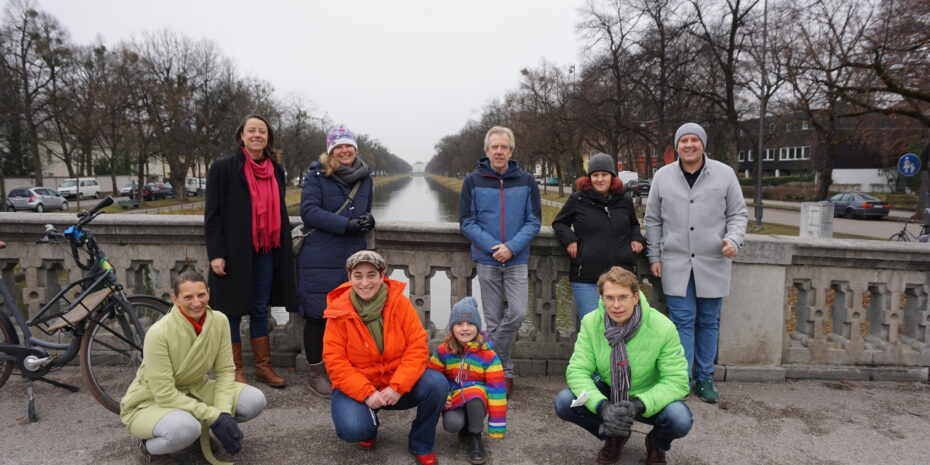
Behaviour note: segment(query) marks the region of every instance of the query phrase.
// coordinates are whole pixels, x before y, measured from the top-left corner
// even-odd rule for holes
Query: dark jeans
[[[326,320],[308,317],[305,322],[303,337],[304,346],[306,358],[309,364],[316,364],[322,362],[323,336],[325,332]]]
[[[672,440],[686,436],[690,430],[693,422],[692,414],[688,406],[683,401],[676,401],[669,404],[655,415],[648,417],[637,416],[634,420],[653,426],[653,435],[657,447],[661,450],[666,451],[670,449]],[[599,415],[590,411],[583,405],[576,407],[569,407],[576,398],[570,389],[563,389],[557,396],[554,402],[555,411],[561,419],[574,423],[582,427],[601,440],[607,439],[597,433],[602,420]],[[605,383],[597,382],[599,390],[609,397],[609,388]]]
[[[261,253],[253,252],[252,274],[253,290],[249,326],[250,338],[258,338],[268,336],[270,332],[268,303],[270,298],[273,276],[273,259],[271,253]],[[241,342],[241,333],[240,328],[241,316],[228,316],[231,333],[231,343]]]
[[[394,406],[381,407],[386,410],[405,410],[416,407],[417,412],[408,437],[408,450],[415,455],[423,455],[432,453],[435,440],[436,427],[447,397],[449,388],[446,378],[437,371],[427,368],[410,392],[403,395]],[[337,436],[347,442],[358,442],[375,438],[379,425],[377,418],[377,411],[372,410],[363,402],[359,402],[347,396],[338,389],[334,389],[331,399],[331,413]]]

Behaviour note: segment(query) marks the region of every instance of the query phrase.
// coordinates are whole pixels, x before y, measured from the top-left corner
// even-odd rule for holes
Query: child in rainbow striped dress
[[[481,436],[484,426],[485,415],[488,417],[488,435],[493,438],[503,438],[506,428],[506,407],[505,380],[500,360],[486,334],[481,332],[481,317],[474,297],[466,297],[454,305],[449,320],[449,335],[430,357],[429,367],[445,375],[449,381],[450,391],[442,416],[444,429],[450,432],[457,432],[469,441],[469,461],[473,464],[485,464],[487,459]]]

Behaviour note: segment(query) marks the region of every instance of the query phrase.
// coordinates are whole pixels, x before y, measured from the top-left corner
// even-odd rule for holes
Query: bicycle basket
[[[98,308],[101,304],[114,290],[108,287],[99,290],[89,294],[82,300],[72,303],[60,314],[37,323],[35,326],[47,334],[50,335],[61,329],[74,326],[78,323],[86,318]]]

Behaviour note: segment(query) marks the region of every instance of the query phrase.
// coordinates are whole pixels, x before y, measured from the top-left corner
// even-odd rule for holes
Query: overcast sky
[[[428,161],[439,138],[458,131],[468,119],[479,116],[481,106],[518,85],[520,68],[538,66],[543,58],[564,68],[580,62],[580,46],[575,29],[582,0],[361,1],[193,0],[39,0],[39,7],[53,14],[70,32],[76,43],[89,44],[99,35],[110,46],[141,32],[169,28],[195,39],[206,38],[215,42],[236,64],[241,73],[271,82],[279,98],[298,93],[315,106],[315,114],[380,139],[390,150],[409,162]]]

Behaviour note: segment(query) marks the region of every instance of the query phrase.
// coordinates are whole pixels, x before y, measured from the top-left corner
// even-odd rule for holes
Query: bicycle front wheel
[[[905,234],[901,233],[897,233],[888,238],[891,241],[910,241],[909,237]]]
[[[152,297],[142,296],[130,296],[129,302],[144,330],[140,335],[129,316],[122,309],[116,301],[112,300],[91,318],[81,342],[80,363],[83,378],[88,389],[95,399],[112,412],[119,413],[120,409],[119,402],[134,379],[142,360],[145,331],[160,318],[168,312],[169,308],[161,301]]]

